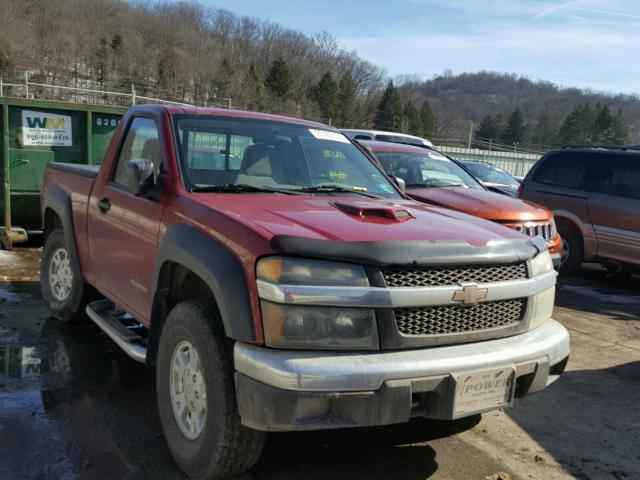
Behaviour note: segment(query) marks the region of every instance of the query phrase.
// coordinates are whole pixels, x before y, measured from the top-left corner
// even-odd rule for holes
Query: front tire
[[[220,479],[242,473],[253,466],[261,454],[267,434],[242,426],[237,408],[230,346],[224,332],[216,306],[204,300],[191,300],[179,304],[171,310],[163,327],[158,349],[156,373],[157,393],[160,417],[166,439],[173,456],[180,468],[192,478],[206,480]]]
[[[40,277],[42,295],[53,316],[63,322],[85,320],[84,309],[89,302],[95,297],[95,293],[91,286],[85,283],[79,268],[72,259],[65,239],[65,235],[62,229],[56,229],[49,234],[43,247]]]
[[[562,228],[559,228],[558,230],[563,242],[563,262],[560,267],[559,271],[560,275],[569,276],[579,274],[584,257],[584,249],[582,236],[575,231]]]

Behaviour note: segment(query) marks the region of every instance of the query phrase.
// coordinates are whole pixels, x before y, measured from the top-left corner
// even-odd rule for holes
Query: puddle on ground
[[[40,248],[20,248],[12,251],[0,250],[0,282],[17,281],[37,281],[39,277],[39,273],[41,250]]]
[[[93,478],[182,478],[171,459],[163,437],[157,412],[153,369],[130,359],[92,323],[62,323],[48,316],[48,312],[40,298],[38,284],[34,282],[0,283],[0,306],[0,478],[53,478],[60,479]]]

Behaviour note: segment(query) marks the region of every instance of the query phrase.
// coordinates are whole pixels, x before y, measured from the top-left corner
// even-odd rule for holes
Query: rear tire
[[[560,267],[559,271],[560,275],[567,276],[571,276],[576,275],[580,272],[584,257],[584,249],[582,236],[575,231],[559,227],[558,230],[563,242],[563,258],[564,260]]]
[[[53,316],[59,320],[64,322],[86,320],[84,310],[87,304],[97,296],[95,290],[88,284],[84,280],[78,266],[71,256],[68,250],[63,229],[56,229],[49,234],[43,248],[41,266],[40,279],[42,295]]]
[[[267,434],[242,426],[237,408],[231,348],[215,305],[203,300],[191,300],[179,304],[170,311],[162,330],[158,350],[156,372],[156,383],[160,418],[169,448],[175,460],[182,470],[192,478],[204,480],[220,479],[242,473],[253,466],[261,454]]]

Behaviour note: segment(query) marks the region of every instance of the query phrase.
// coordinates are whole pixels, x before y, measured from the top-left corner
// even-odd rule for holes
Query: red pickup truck
[[[116,131],[101,167],[56,163],[47,166],[42,194],[45,243],[42,256],[42,293],[54,316],[65,322],[87,316],[135,360],[156,366],[158,407],[166,439],[179,466],[192,478],[221,478],[249,469],[260,455],[267,431],[289,431],[394,424],[416,417],[454,419],[510,405],[514,398],[544,389],[564,371],[569,353],[569,335],[552,317],[556,276],[545,242],[485,220],[409,200],[366,151],[329,126],[285,117],[237,111],[167,106],[137,106],[127,113]]]

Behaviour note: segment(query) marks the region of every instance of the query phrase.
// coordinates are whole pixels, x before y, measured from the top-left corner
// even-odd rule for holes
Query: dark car
[[[560,273],[576,273],[583,261],[597,261],[613,269],[628,268],[637,269],[640,264],[640,151],[629,147],[615,148],[588,148],[568,148],[553,150],[547,153],[537,162],[524,179],[519,192],[520,197],[543,205],[551,209],[555,216],[559,232],[564,240],[564,248],[567,258]]]
[[[491,191],[516,197],[521,182],[504,170],[492,164],[478,162],[474,161],[465,160],[460,162],[478,179]]]

